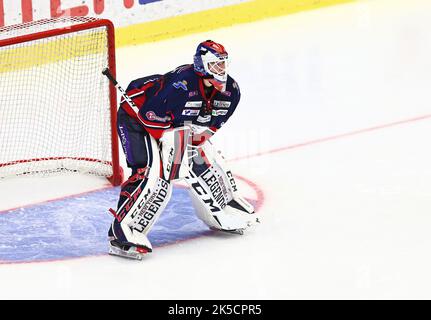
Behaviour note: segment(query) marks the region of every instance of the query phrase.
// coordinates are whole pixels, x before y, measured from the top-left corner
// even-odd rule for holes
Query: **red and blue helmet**
[[[199,44],[197,48],[196,53],[194,56],[194,69],[197,74],[205,79],[209,80],[217,90],[225,92],[228,75],[228,62],[229,64],[228,54],[222,45],[210,40],[208,40]]]

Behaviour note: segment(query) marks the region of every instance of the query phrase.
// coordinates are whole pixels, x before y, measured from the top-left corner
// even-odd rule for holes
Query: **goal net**
[[[114,28],[110,21],[91,18],[69,18],[50,19],[12,26],[0,28],[0,178],[27,175],[48,175],[71,172],[88,174],[107,177],[115,186],[121,183],[122,175],[118,159],[118,145],[115,125],[116,117],[116,90],[102,74],[102,70],[107,67],[115,74]]]

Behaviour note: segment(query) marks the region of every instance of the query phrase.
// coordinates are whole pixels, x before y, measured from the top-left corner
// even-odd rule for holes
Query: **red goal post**
[[[50,175],[58,173],[81,173],[107,177],[113,185],[120,185],[123,179],[123,173],[119,164],[118,141],[116,126],[117,99],[115,88],[101,72],[108,67],[115,76],[115,49],[114,26],[110,20],[82,17],[63,17],[55,19],[46,19],[29,23],[0,28],[0,178],[27,175]]]

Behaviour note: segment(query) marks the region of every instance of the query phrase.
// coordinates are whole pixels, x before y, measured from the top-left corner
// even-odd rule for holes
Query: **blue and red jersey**
[[[154,138],[159,139],[165,130],[191,124],[206,127],[215,132],[228,120],[235,110],[240,100],[240,90],[238,85],[229,75],[225,92],[221,92],[212,87],[205,88],[202,78],[196,74],[192,65],[184,65],[164,75],[154,75],[134,80],[129,85],[126,91],[129,96],[139,108],[138,114],[133,110],[123,98],[119,107],[124,109],[128,115],[139,121]]]

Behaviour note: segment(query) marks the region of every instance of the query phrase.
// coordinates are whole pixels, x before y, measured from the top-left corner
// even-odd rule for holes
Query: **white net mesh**
[[[25,23],[18,25],[7,26],[0,28],[0,40],[14,38],[19,36],[32,34],[50,30],[59,29],[68,29],[80,24],[85,24],[89,22],[97,21],[98,19],[90,17],[63,17],[55,19],[45,19],[28,23]]]
[[[94,19],[64,18],[56,20],[47,20],[20,26],[0,29],[0,178],[29,174],[51,174],[61,172],[77,172],[109,177],[113,175],[112,160],[110,101],[109,96],[109,82],[101,73],[104,68],[108,67],[108,39],[107,28],[103,26],[9,45],[1,45],[2,40],[59,28],[85,23]]]

